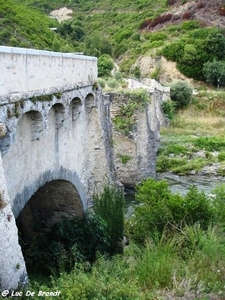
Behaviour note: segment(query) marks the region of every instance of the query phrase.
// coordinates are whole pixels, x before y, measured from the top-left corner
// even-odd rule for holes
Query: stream
[[[196,186],[199,190],[204,192],[207,194],[211,194],[211,191],[217,186],[221,184],[225,184],[225,176],[203,175],[187,175],[183,176],[174,174],[171,172],[166,172],[157,174],[156,179],[160,180],[165,179],[169,184],[170,189],[174,193],[178,193],[184,196],[188,190],[192,186]],[[125,189],[125,218],[129,218],[133,214],[135,207],[139,204],[135,199],[135,190],[131,190]]]

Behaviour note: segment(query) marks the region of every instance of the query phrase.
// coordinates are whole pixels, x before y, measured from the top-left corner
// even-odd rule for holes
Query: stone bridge
[[[92,194],[96,186],[103,181],[115,181],[111,141],[111,130],[108,97],[104,96],[96,84],[97,76],[97,58],[71,54],[66,54],[44,51],[6,47],[0,46],[0,147],[1,151],[0,160],[0,232],[1,236],[0,251],[0,290],[8,288],[16,288],[27,281],[27,274],[23,256],[18,241],[18,225],[28,239],[32,236],[31,224],[35,220],[42,218],[49,224],[59,219],[62,214],[82,215],[84,210],[92,205]]]

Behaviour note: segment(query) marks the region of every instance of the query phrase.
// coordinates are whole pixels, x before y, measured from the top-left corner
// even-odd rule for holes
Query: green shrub
[[[28,269],[31,272],[38,272],[42,274],[46,273],[49,274],[58,274],[63,271],[70,271],[77,262],[88,261],[91,263],[96,260],[96,252],[102,253],[102,254],[108,251],[109,244],[106,224],[97,214],[87,213],[84,218],[75,217],[71,219],[65,218],[61,221],[53,225],[50,231],[46,232],[44,231],[36,235],[31,245],[25,245],[24,249],[23,249]]]
[[[209,198],[202,192],[198,192],[197,187],[191,187],[185,197],[177,194],[173,194],[169,189],[167,181],[156,181],[152,179],[148,179],[141,184],[137,186],[137,190],[136,199],[142,204],[135,209],[134,217],[131,218],[127,226],[129,234],[133,237],[136,242],[143,243],[148,238],[156,240],[161,238],[164,230],[169,234],[175,230],[179,230],[187,225],[191,226],[197,223],[204,229],[207,229],[213,219],[213,213]]]
[[[198,28],[202,27],[201,26],[200,22],[197,20],[191,20],[183,22],[181,26],[183,28],[181,29],[188,30],[192,30]]]
[[[174,117],[175,113],[176,103],[170,100],[166,100],[168,101],[163,101],[161,105],[162,110],[166,117],[168,117],[169,120],[172,120]]]
[[[107,226],[107,232],[109,239],[109,248],[108,252],[112,255],[116,253],[121,253],[123,249],[121,245],[122,243],[124,231],[124,196],[122,191],[113,187],[105,186],[102,193],[96,193],[94,196],[94,210],[96,214],[102,218],[105,222]]]
[[[173,42],[164,46],[162,50],[162,55],[166,57],[168,60],[177,61],[183,57],[184,47],[184,43],[181,41],[177,41],[179,42]]]
[[[106,54],[101,55],[98,59],[98,76],[106,76],[110,75],[111,70],[113,69],[114,65],[112,58],[108,55]]]
[[[182,81],[179,81],[171,85],[170,94],[171,99],[176,103],[176,108],[182,108],[188,105],[190,102],[192,98],[193,90],[191,86],[186,82]]]
[[[104,79],[102,78],[98,78],[98,82],[101,87],[101,88],[105,88],[106,83]]]
[[[218,160],[221,161],[225,161],[225,151],[221,151],[218,155]]]
[[[222,225],[224,231],[225,229],[225,186],[224,184],[220,184],[222,185],[219,185],[215,188],[212,190],[212,194],[216,196],[212,198],[213,204],[214,213],[215,217],[215,223]]]
[[[107,83],[108,87],[112,89],[116,88],[118,85],[118,84],[117,80],[116,80],[112,78],[108,80]]]

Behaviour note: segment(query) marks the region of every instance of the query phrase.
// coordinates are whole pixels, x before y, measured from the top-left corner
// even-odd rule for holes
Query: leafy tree
[[[109,55],[105,54],[103,55],[101,55],[98,59],[98,75],[99,77],[103,76],[107,76],[110,75],[110,71],[112,70],[114,66],[113,61]]]
[[[183,81],[179,81],[173,84],[172,85],[170,91],[170,96],[172,100],[176,103],[176,108],[181,108],[187,106],[191,100],[193,91],[192,88],[187,82]]]
[[[209,34],[206,40],[206,47],[205,45],[206,51],[213,57],[211,58],[223,59],[225,55],[225,36],[218,32]]]
[[[215,61],[211,62],[208,62],[204,64],[203,69],[203,73],[207,82],[211,84],[219,87],[220,86],[225,86],[225,62],[223,61]]]
[[[87,55],[91,55],[99,57],[104,54],[112,55],[112,48],[111,44],[104,36],[100,36],[100,34],[95,34],[92,36],[90,36],[86,38],[84,42],[85,44],[84,49],[84,53]]]

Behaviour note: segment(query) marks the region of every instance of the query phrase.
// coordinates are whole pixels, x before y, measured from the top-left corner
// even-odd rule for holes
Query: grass
[[[171,171],[175,173],[184,175],[189,174],[194,171],[196,172],[200,171],[203,167],[215,163],[223,162],[225,159],[225,119],[222,112],[225,111],[224,91],[204,90],[200,89],[198,94],[187,108],[179,111],[171,122],[170,126],[161,129],[161,146],[158,153],[157,166],[157,172]],[[220,176],[221,175],[225,174],[224,168],[221,164],[219,171]]]
[[[49,285],[32,281],[28,290],[37,292],[32,299],[41,299],[37,296],[39,289],[46,292],[59,290],[61,293],[58,299],[69,299],[78,300],[82,299],[99,300],[122,299],[133,300],[156,299],[160,300],[167,299],[169,295],[174,299],[181,296],[181,299],[196,299],[195,295],[204,299],[208,299],[207,294],[219,295],[225,292],[224,284],[225,276],[225,262],[224,235],[215,227],[211,227],[206,231],[201,230],[198,226],[185,228],[184,231],[167,240],[162,239],[155,244],[147,240],[145,246],[138,246],[132,242],[129,246],[125,248],[123,255],[116,255],[111,260],[99,255],[98,259],[91,268],[86,264],[76,264],[73,270],[69,274],[63,273],[57,278],[52,277]],[[189,241],[189,253],[185,260],[180,255],[184,248],[187,247],[187,241]]]

